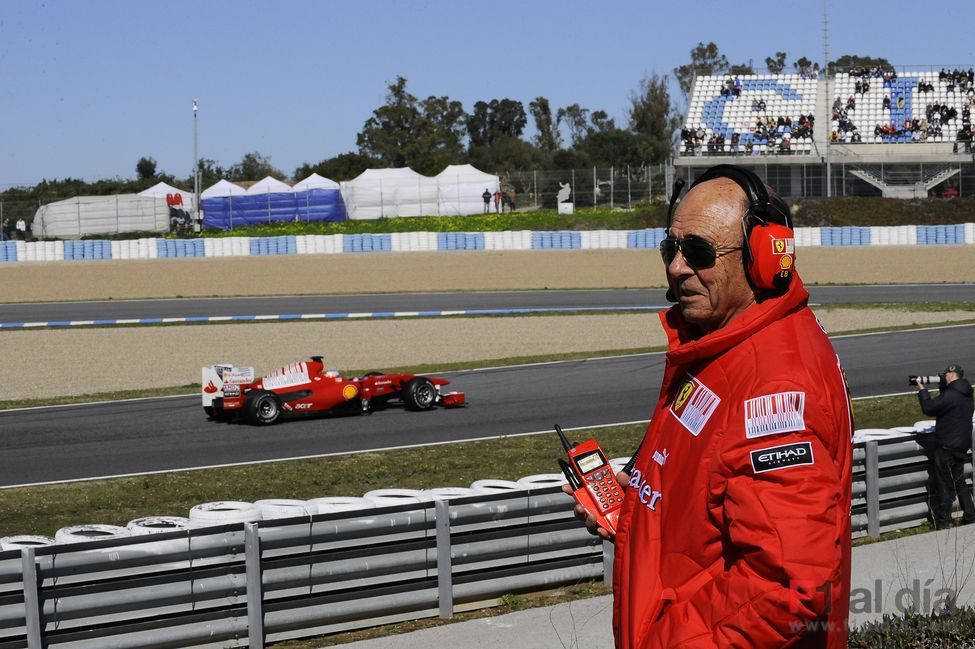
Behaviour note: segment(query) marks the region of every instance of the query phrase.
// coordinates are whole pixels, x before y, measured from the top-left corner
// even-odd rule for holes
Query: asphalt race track
[[[2,486],[381,448],[550,430],[555,422],[569,428],[646,419],[658,391],[663,363],[662,353],[451,373],[452,387],[467,392],[470,405],[463,409],[411,413],[395,407],[370,415],[285,422],[269,429],[207,421],[197,396],[0,412],[0,482]],[[975,324],[922,330],[837,337],[833,340],[846,369],[854,397],[906,392],[908,374],[936,374],[962,350],[975,349]]]
[[[665,306],[664,289],[620,289],[616,290],[571,290],[348,295],[146,300],[16,304],[0,304],[0,323],[159,318],[247,316],[260,315],[464,310],[477,309],[521,309],[542,308],[553,309]],[[919,284],[913,285],[837,286],[813,286],[809,287],[812,304],[902,303],[975,301],[975,284]]]

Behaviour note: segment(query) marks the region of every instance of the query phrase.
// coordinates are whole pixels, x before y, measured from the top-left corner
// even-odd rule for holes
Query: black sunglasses
[[[712,267],[718,257],[730,252],[741,250],[741,247],[716,248],[713,244],[695,235],[689,235],[681,239],[669,236],[661,241],[659,247],[664,263],[668,266],[672,263],[678,252],[682,254],[686,263],[694,270],[698,270]]]

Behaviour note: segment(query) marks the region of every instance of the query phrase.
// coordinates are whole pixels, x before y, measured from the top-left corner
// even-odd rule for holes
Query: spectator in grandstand
[[[905,97],[902,95],[897,97],[897,102],[896,102],[898,110],[903,110],[905,107]]]
[[[889,95],[885,95],[883,99],[882,105],[882,109],[885,110],[890,110],[891,102]]]
[[[733,86],[733,93],[735,97],[740,97],[741,92],[743,85],[740,77],[736,75],[734,79]]]
[[[846,111],[856,110],[856,100],[852,94],[848,99],[846,105]]]
[[[947,73],[945,69],[946,68],[942,68],[939,73],[939,81],[945,81],[947,77]]]

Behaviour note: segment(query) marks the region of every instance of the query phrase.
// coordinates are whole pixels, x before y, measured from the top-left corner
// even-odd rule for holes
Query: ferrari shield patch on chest
[[[800,391],[790,391],[771,394],[749,399],[744,402],[744,421],[746,438],[751,439],[763,436],[805,430],[804,409],[805,393]]]
[[[669,410],[685,428],[695,436],[699,435],[720,402],[720,398],[711,390],[694,376],[688,375],[687,379],[682,383]]]
[[[813,464],[814,462],[812,447],[810,442],[795,443],[751,451],[750,456],[752,466],[755,474],[782,469],[795,466]]]

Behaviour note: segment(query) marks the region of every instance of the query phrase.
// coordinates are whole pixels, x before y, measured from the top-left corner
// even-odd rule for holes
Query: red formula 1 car
[[[344,378],[335,371],[326,369],[321,356],[315,356],[307,361],[293,363],[262,378],[255,378],[253,368],[240,368],[229,365],[216,365],[202,368],[202,406],[209,417],[219,419],[237,416],[252,424],[265,425],[273,424],[284,416],[331,412],[364,413],[383,408],[391,401],[399,400],[410,410],[419,411],[432,409],[436,404],[446,408],[464,406],[465,398],[462,392],[441,393],[440,387],[450,383],[446,379],[410,374],[387,374],[374,372],[361,377]]]

